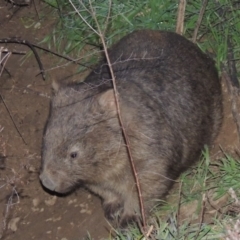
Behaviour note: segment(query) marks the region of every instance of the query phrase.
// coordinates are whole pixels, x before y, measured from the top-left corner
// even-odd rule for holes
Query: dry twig
[[[182,188],[183,182],[181,179],[180,184],[179,190],[178,205],[176,217],[177,234],[178,237],[179,235],[179,230],[178,232],[179,226],[179,218],[180,214],[181,202]]]
[[[0,98],[2,101],[12,121],[19,135],[25,144],[26,146],[27,144],[19,130],[16,124],[8,107],[4,99],[1,94],[0,92]],[[5,68],[5,65],[7,61],[11,55],[11,52],[6,53],[4,57],[1,56],[2,51],[4,50],[2,46],[0,49],[0,66],[2,66],[0,73],[0,77],[2,73],[4,68]]]
[[[21,180],[21,175],[11,168],[11,174],[12,172],[13,176],[9,177],[8,176],[2,177],[0,179],[1,182],[5,182],[4,183],[0,185],[0,189],[6,188],[4,189],[8,190],[8,192],[10,187],[11,191],[10,195],[8,195],[6,206],[2,213],[3,214],[3,218],[0,224],[0,238],[1,240],[4,236],[4,233],[7,227],[7,221],[9,216],[10,210],[12,207],[20,202],[20,198],[19,194],[17,190],[17,185]]]
[[[7,0],[13,5],[15,5],[21,7],[28,6],[29,5],[31,1],[29,0]]]
[[[16,129],[18,133],[25,145],[27,145],[27,144],[18,128],[16,124],[10,111],[4,99],[0,93],[0,98],[1,98],[4,105],[10,117],[12,122],[13,122],[14,126]]]
[[[178,10],[177,17],[176,32],[177,33],[181,35],[183,34],[184,24],[185,11],[186,5],[186,0],[179,0]]]
[[[202,224],[203,224],[205,209],[206,197],[206,193],[203,193],[202,198],[201,210],[200,217],[199,227],[196,235],[195,239],[198,239],[199,235],[201,231]],[[204,188],[205,186],[205,180],[204,182]]]
[[[33,43],[31,43],[25,40],[22,40],[18,38],[8,38],[4,39],[0,39],[0,43],[14,43],[26,45],[32,50],[38,63],[40,69],[40,73],[42,74],[44,81],[46,77],[45,74],[45,69],[43,69],[43,66],[37,53],[35,49],[36,48],[52,54],[56,56],[64,59],[71,62],[87,68],[93,70],[93,68],[84,64],[77,62],[80,60],[78,59],[74,59],[52,51],[43,47],[37,45]],[[13,51],[10,53],[15,54],[25,54],[25,52],[21,51]],[[10,52],[9,51],[5,49],[5,53],[6,51]]]
[[[25,40],[23,40],[16,38],[7,38],[3,39],[0,39],[0,43],[11,43],[22,44],[28,46],[32,51],[33,52],[36,59],[38,63],[40,70],[41,73],[44,80],[46,79],[45,74],[43,67],[43,66],[38,55],[38,54],[35,49],[31,43]]]
[[[5,49],[2,47],[0,47],[0,78],[4,69],[6,69],[4,70],[8,72],[7,73],[11,76],[7,69],[5,67],[6,63],[11,55],[11,52],[5,52]],[[2,57],[2,53],[5,53],[4,57],[3,55]]]
[[[227,60],[228,58],[228,70],[232,86],[238,88],[238,90],[240,86],[239,81],[237,75],[237,69],[234,54],[233,49],[234,51],[234,47],[231,40],[230,36],[229,35],[227,43],[228,47]]]
[[[204,0],[202,6],[202,7],[199,14],[195,29],[193,34],[192,41],[195,43],[197,39],[197,36],[199,28],[201,24],[204,13],[206,9],[207,3],[208,5],[208,0]]]

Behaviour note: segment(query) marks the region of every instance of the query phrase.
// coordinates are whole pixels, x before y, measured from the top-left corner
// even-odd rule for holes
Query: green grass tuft
[[[161,0],[112,0],[111,7],[108,0],[97,0],[85,1],[71,0],[73,4],[88,24],[83,21],[76,12],[69,1],[61,0],[43,0],[53,8],[55,13],[59,16],[56,26],[52,34],[44,38],[42,42],[47,42],[49,46],[54,45],[57,51],[75,57],[84,55],[84,50],[87,45],[88,53],[102,47],[99,36],[92,29],[96,29],[96,24],[91,14],[91,7],[94,11],[97,19],[102,29],[105,33],[105,40],[108,46],[109,46],[125,35],[136,29],[141,29],[145,28],[175,31],[176,20],[178,1],[174,0],[167,1]],[[238,70],[240,62],[239,46],[240,26],[240,10],[238,1],[229,0],[222,0],[218,1],[209,1],[198,33],[198,46],[205,52],[207,52],[216,59],[217,66],[219,70],[228,64],[227,53],[229,40],[231,42],[234,55],[234,59],[230,60],[235,62]],[[184,36],[191,38],[194,31],[200,10],[202,6],[202,0],[188,0],[186,7]],[[87,56],[81,63],[92,65],[98,61],[98,54],[92,54],[91,57]]]

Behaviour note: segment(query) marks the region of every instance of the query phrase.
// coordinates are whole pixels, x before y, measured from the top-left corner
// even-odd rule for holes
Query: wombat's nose
[[[41,173],[39,177],[41,181],[44,186],[45,187],[52,191],[54,191],[56,187],[56,185],[51,178],[49,178],[44,172],[42,173]]]

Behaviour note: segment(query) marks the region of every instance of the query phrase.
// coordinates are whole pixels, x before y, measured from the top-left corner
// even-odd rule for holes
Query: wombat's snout
[[[54,181],[48,176],[47,175],[45,172],[42,172],[39,177],[43,185],[43,186],[52,191],[54,191],[56,188],[56,183],[54,183]]]
[[[48,166],[43,169],[39,177],[43,186],[51,191],[53,191],[64,194],[67,192],[69,192],[71,189],[71,184],[69,184],[67,176],[64,172],[58,170],[52,169],[51,168],[53,167],[48,165]]]

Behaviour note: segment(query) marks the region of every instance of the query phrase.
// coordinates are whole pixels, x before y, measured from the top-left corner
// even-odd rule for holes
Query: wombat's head
[[[83,83],[82,84],[60,87],[51,102],[51,110],[49,119],[47,123],[43,140],[42,161],[42,170],[40,176],[43,185],[50,190],[62,193],[67,192],[80,183],[92,183],[105,181],[124,163],[116,159],[120,154],[121,144],[123,146],[121,130],[117,116],[114,93],[112,89],[107,89],[99,93],[91,89]]]

